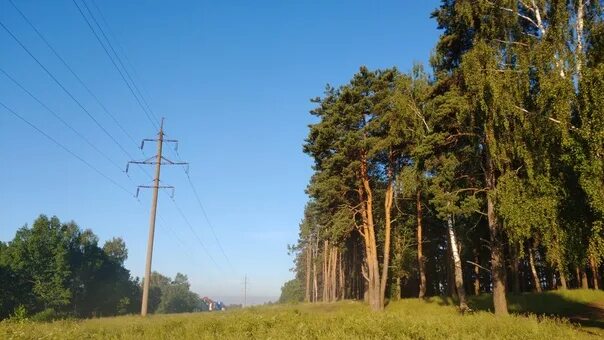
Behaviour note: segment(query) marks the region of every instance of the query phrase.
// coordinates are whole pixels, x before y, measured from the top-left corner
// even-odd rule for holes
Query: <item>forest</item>
[[[387,302],[405,297],[454,296],[462,313],[468,310],[468,295],[492,294],[492,309],[496,315],[508,314],[507,293],[579,288],[601,290],[604,252],[604,30],[603,1],[563,0],[444,0],[432,16],[442,33],[432,53],[430,69],[418,64],[406,73],[394,68],[373,70],[363,67],[343,86],[327,86],[322,96],[314,99],[313,122],[302,150],[314,160],[314,173],[306,189],[309,197],[299,231],[299,241],[289,249],[295,256],[295,279],[284,285],[282,301],[328,302],[345,299],[365,300],[372,310],[383,310]]]
[[[99,247],[99,238],[89,229],[82,230],[75,222],[62,223],[58,218],[40,215],[30,227],[26,225],[18,230],[13,240],[6,243],[0,242],[0,315],[0,320],[10,317],[14,319],[30,318],[39,321],[47,321],[69,317],[82,318],[121,315],[138,313],[140,309],[142,285],[138,278],[133,278],[123,264],[129,255],[125,242],[120,238],[112,238]],[[199,311],[207,309],[197,294],[191,292],[187,276],[179,273],[172,279],[154,271],[150,283],[149,311],[153,313],[177,313]]]

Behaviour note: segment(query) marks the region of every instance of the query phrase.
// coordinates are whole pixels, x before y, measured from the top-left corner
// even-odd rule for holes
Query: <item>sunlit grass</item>
[[[584,328],[562,319],[532,315],[517,315],[499,318],[486,311],[477,311],[470,315],[460,315],[450,299],[432,298],[426,301],[407,299],[390,303],[384,313],[371,312],[363,303],[346,301],[329,304],[305,304],[255,307],[225,312],[161,315],[154,315],[144,318],[137,316],[128,316],[77,321],[72,320],[56,321],[51,323],[15,322],[1,322],[0,327],[0,338],[65,339],[98,338],[155,339],[202,339],[206,338],[249,339],[311,339],[324,338],[339,339],[362,338],[385,339],[395,338],[424,339],[589,339],[603,335],[597,327]],[[518,312],[528,312],[521,309],[528,303],[534,303],[537,309],[546,309],[546,304],[556,302],[550,308],[564,311],[569,305],[574,309],[578,303],[585,304],[604,301],[604,292],[582,291],[570,291],[539,294],[526,294],[510,297],[511,310]],[[471,300],[474,305],[485,304],[487,309],[489,297],[485,295]]]

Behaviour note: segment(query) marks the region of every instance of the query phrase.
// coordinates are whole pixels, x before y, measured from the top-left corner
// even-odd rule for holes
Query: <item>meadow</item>
[[[144,318],[135,315],[81,320],[59,320],[45,323],[26,320],[6,320],[0,323],[0,338],[5,339],[210,339],[324,339],[514,339],[595,339],[604,337],[604,291],[582,290],[570,290],[536,294],[528,293],[510,296],[510,309],[513,315],[506,317],[496,317],[489,311],[490,295],[483,295],[469,300],[474,313],[461,315],[450,298],[433,297],[423,301],[416,299],[407,299],[390,302],[383,313],[372,312],[362,302],[342,301],[334,303],[277,305],[261,306],[222,312],[154,315]]]

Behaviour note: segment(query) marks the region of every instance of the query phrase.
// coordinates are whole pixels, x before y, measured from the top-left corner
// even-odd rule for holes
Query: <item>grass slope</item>
[[[548,339],[591,339],[604,337],[604,318],[593,310],[594,306],[604,303],[604,291],[569,291],[510,296],[510,309],[519,315],[497,318],[489,312],[480,310],[489,308],[488,295],[473,298],[471,304],[477,311],[471,315],[460,315],[450,299],[434,298],[424,301],[409,299],[390,303],[384,313],[371,313],[363,303],[347,301],[329,304],[306,304],[256,307],[225,312],[163,315],[154,315],[147,318],[133,316],[93,319],[79,321],[67,320],[43,323],[4,321],[0,323],[0,338],[61,339],[105,338],[146,339],[199,339],[210,338],[233,339],[315,339],[320,338],[343,339],[359,338],[388,339]],[[538,317],[528,312],[564,315],[572,318],[579,317],[591,323],[585,327],[557,317]]]

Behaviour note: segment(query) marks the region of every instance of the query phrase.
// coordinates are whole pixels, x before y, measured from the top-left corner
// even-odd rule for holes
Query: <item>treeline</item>
[[[90,229],[82,230],[75,222],[61,223],[58,218],[41,215],[36,219],[31,227],[25,226],[18,230],[13,240],[7,243],[0,242],[0,320],[17,314],[21,317],[28,316],[39,321],[65,317],[77,317],[81,318],[119,315],[139,312],[141,303],[141,283],[138,278],[133,278],[124,266],[128,253],[125,243],[121,238],[114,238],[105,242],[103,246],[99,246],[99,239]],[[151,285],[150,311],[162,313],[189,312],[202,309],[200,299],[196,294],[189,291],[189,284],[185,275],[177,274],[174,281],[158,273],[153,273]]]
[[[492,293],[495,313],[507,314],[506,292],[536,291],[577,287],[600,288],[604,247],[604,30],[602,1],[566,0],[521,1],[445,0],[432,14],[442,32],[431,60],[431,75],[418,65],[410,73],[401,73],[396,68],[372,71],[362,67],[345,86],[328,87],[311,112],[315,117],[303,150],[314,159],[314,173],[307,189],[310,200],[305,209],[298,244],[294,246],[296,279],[284,286],[284,291],[306,301],[332,301],[340,299],[365,299],[375,311],[383,309],[386,299],[443,294],[457,295],[461,309],[467,309],[466,294]]]
[[[153,272],[151,276],[149,295],[148,311],[151,313],[175,313],[192,312],[207,311],[208,307],[198,295],[190,290],[190,284],[186,275],[177,273],[173,280],[157,272]]]

